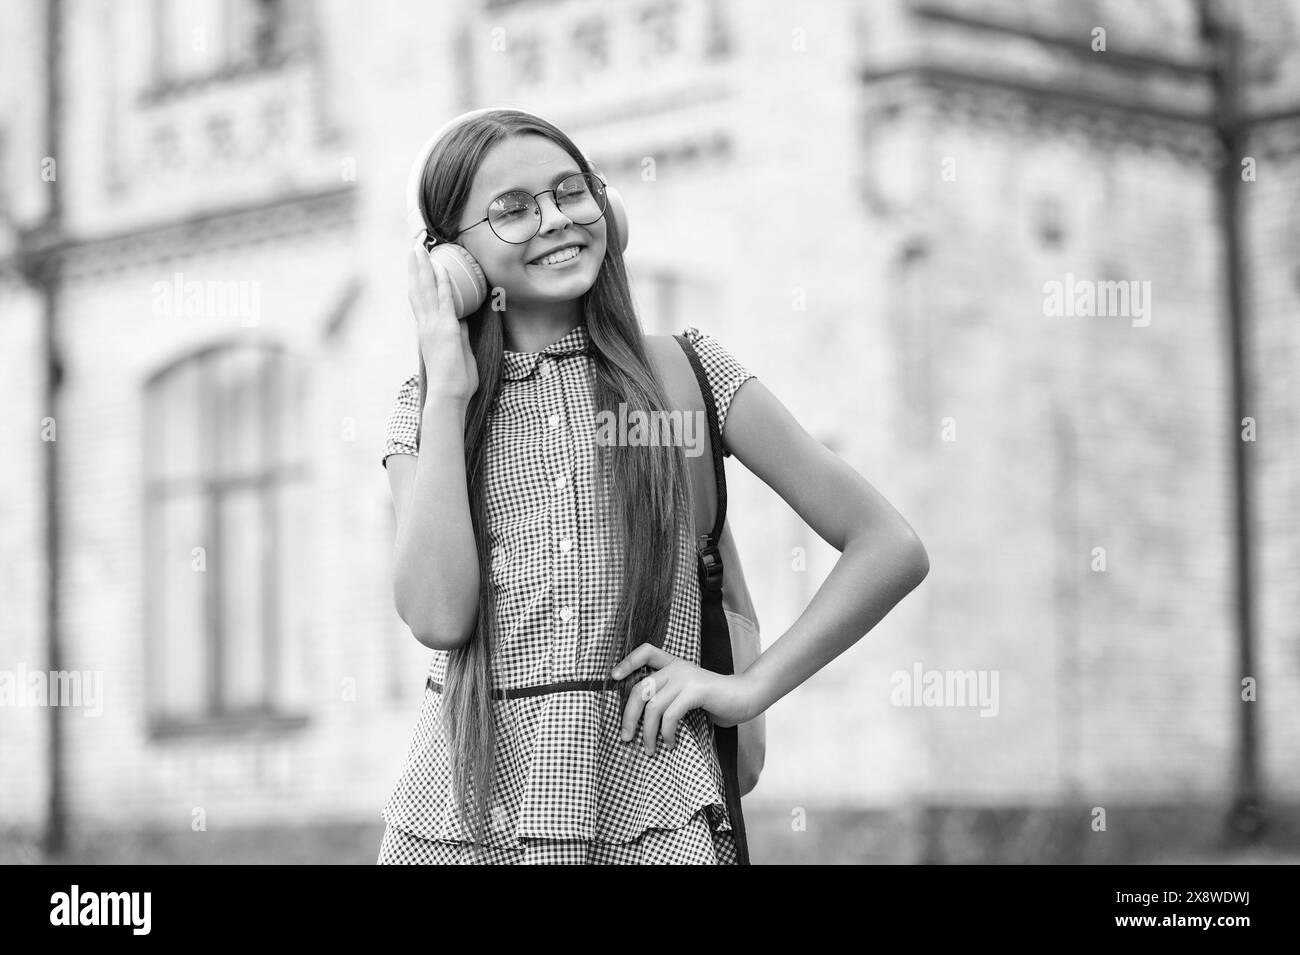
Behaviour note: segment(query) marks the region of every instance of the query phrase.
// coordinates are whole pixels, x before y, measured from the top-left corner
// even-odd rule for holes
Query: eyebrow
[[[550,189],[555,188],[559,182],[582,171],[574,167],[570,167],[567,171],[563,171],[555,175],[550,183]],[[494,198],[507,193],[517,191],[532,194],[531,190],[524,187],[516,185],[511,187],[501,189],[492,193]]]

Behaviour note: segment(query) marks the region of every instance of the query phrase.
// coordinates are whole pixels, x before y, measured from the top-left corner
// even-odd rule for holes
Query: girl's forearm
[[[420,454],[401,526],[397,530],[394,578],[394,594],[397,611],[420,642],[434,649],[450,649],[464,644],[471,636],[478,612],[479,570],[465,471],[464,429],[466,405],[430,396],[423,407]]]
[[[759,655],[743,676],[752,685],[755,717],[853,645],[924,579],[929,570],[928,556],[917,538],[909,533],[882,538],[879,534],[861,534],[848,542],[832,570],[803,613],[781,637]]]

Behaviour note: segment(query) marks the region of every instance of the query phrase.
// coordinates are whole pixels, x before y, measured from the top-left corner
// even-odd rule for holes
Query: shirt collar
[[[508,380],[522,380],[531,376],[541,358],[545,357],[560,358],[586,353],[589,349],[589,337],[584,323],[580,323],[561,338],[537,352],[519,352],[508,350],[503,350],[503,377]]]

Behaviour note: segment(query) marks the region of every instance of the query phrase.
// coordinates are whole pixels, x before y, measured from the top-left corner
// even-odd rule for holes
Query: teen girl
[[[669,408],[630,296],[616,225],[601,181],[568,136],[547,121],[517,110],[480,111],[439,138],[422,170],[418,201],[429,237],[462,246],[481,267],[493,296],[458,322],[449,273],[418,242],[409,255],[409,289],[424,372],[402,384],[383,451],[397,518],[394,593],[397,610],[416,638],[434,651],[422,708],[401,776],[387,804],[379,863],[736,863],[713,729],[751,720],[852,645],[927,575],[929,559],[911,527],[868,482],[806,432],[772,393],[711,336],[688,329],[712,387],[724,448],[781,495],[817,533],[842,553],[829,577],[797,621],[740,675],[723,675],[699,667],[700,594],[682,448],[669,446],[598,447],[593,438],[598,411]]]

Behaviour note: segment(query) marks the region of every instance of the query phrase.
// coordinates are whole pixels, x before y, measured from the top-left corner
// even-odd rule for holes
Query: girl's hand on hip
[[[467,404],[478,387],[477,365],[470,345],[467,320],[457,320],[451,292],[451,280],[443,265],[434,261],[418,239],[408,257],[408,297],[416,322],[419,353],[426,392],[421,396]]]
[[[752,691],[742,675],[725,675],[704,669],[649,644],[642,644],[623,659],[613,670],[613,677],[621,678],[647,665],[654,670],[634,687],[626,706],[621,727],[621,739],[628,742],[634,738],[638,721],[644,714],[643,744],[648,754],[654,756],[657,736],[662,732],[667,750],[674,749],[679,721],[691,709],[701,706],[716,725],[727,727],[752,719]]]

